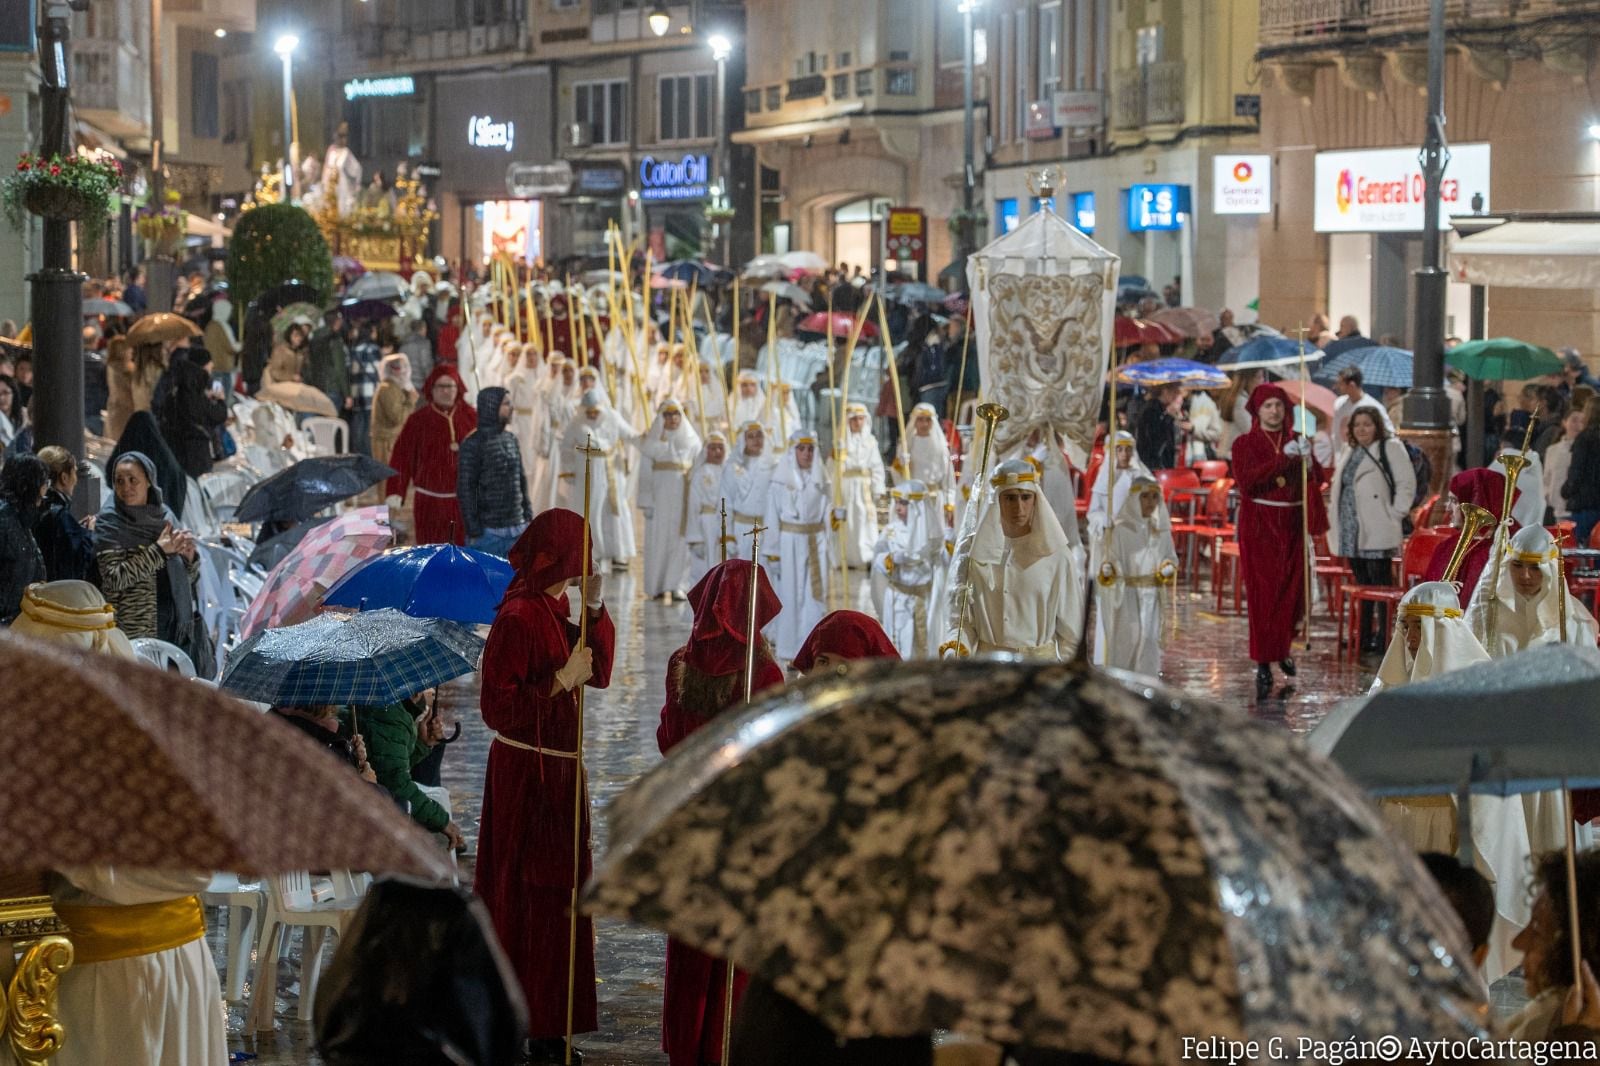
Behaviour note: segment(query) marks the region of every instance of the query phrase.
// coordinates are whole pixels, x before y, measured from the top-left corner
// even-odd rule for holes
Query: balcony
[[[1117,72],[1114,78],[1113,129],[1134,130],[1153,125],[1180,125],[1184,122],[1185,64],[1181,60],[1148,63],[1135,69]]]
[[[400,26],[364,25],[354,27],[336,37],[335,70],[356,72],[403,67],[416,64],[437,63],[522,51],[527,47],[527,26],[521,22],[507,21],[483,25],[457,25],[452,19]]]
[[[150,120],[149,69],[142,54],[121,41],[90,38],[72,40],[71,94],[75,108],[85,120],[119,138],[148,138]]]
[[[820,98],[825,95],[827,88],[827,79],[825,75],[815,74],[788,80],[785,97],[786,101],[794,101]]]
[[[1430,0],[1261,0],[1259,34],[1262,49],[1305,50],[1332,49],[1364,38],[1426,33]],[[1491,27],[1553,14],[1600,13],[1600,3],[1595,0],[1445,0],[1447,28],[1451,31],[1468,27]]]
[[[253,32],[256,28],[256,0],[163,0],[163,19],[178,25],[211,31],[219,27],[232,32]]]

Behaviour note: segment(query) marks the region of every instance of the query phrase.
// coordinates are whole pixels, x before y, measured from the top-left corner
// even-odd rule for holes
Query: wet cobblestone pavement
[[[1174,632],[1165,653],[1163,683],[1189,693],[1248,708],[1252,714],[1299,732],[1313,727],[1338,700],[1360,693],[1370,682],[1379,659],[1369,655],[1358,663],[1340,659],[1336,643],[1337,625],[1321,608],[1314,618],[1311,648],[1296,654],[1300,669],[1295,688],[1255,704],[1254,671],[1246,656],[1246,626],[1242,616],[1214,613],[1211,595],[1184,595],[1173,611]],[[688,606],[645,602],[638,593],[636,572],[609,578],[607,595],[618,629],[617,665],[610,690],[589,695],[587,761],[596,809],[596,855],[604,849],[606,828],[603,813],[606,802],[659,760],[655,740],[668,655],[687,637],[691,618]],[[601,1031],[578,1040],[590,1066],[659,1066],[667,1061],[658,1049],[665,938],[651,931],[611,921],[597,922],[597,962]],[[475,848],[489,738],[476,709],[476,682],[447,686],[443,701],[461,726],[461,737],[446,750],[442,779],[451,792],[455,814],[471,849]],[[298,944],[277,977],[275,1031],[255,1037],[244,1034],[245,1004],[229,1005],[230,1047],[262,1066],[320,1066],[321,1060],[310,1048],[309,1025],[298,1020]],[[214,919],[211,940],[222,965],[221,926]],[[865,585],[852,574],[852,592],[865,610]],[[462,860],[463,878],[471,878],[472,853]]]

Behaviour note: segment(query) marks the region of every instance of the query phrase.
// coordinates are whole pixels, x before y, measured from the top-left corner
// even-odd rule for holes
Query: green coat
[[[450,820],[450,813],[423,792],[411,776],[412,768],[432,751],[419,738],[415,718],[405,704],[397,703],[385,707],[359,709],[356,725],[365,742],[368,763],[375,773],[378,782],[396,801],[409,804],[411,817],[426,830],[440,832]],[[347,710],[341,716],[348,726],[349,715]]]

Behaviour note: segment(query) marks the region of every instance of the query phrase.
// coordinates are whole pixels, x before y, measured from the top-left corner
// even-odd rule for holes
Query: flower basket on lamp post
[[[99,239],[102,226],[98,224],[110,213],[111,203],[122,182],[122,167],[115,159],[99,159],[85,155],[40,157],[26,152],[19,159],[13,170],[0,181],[0,200],[8,220],[14,229],[24,229],[27,214],[49,219],[91,223],[80,228],[79,240],[83,247],[91,247]]]
[[[135,219],[135,229],[139,236],[146,241],[152,256],[176,256],[183,248],[186,231],[186,218],[184,213],[174,208],[168,208],[159,211],[141,210]]]

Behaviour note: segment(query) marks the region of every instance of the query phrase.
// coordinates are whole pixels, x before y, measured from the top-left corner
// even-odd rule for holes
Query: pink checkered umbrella
[[[261,630],[294,624],[309,619],[319,605],[318,590],[325,591],[360,562],[392,546],[394,535],[386,505],[358,508],[313,529],[268,575],[259,594],[251,603],[241,623],[241,636],[246,639]]]

